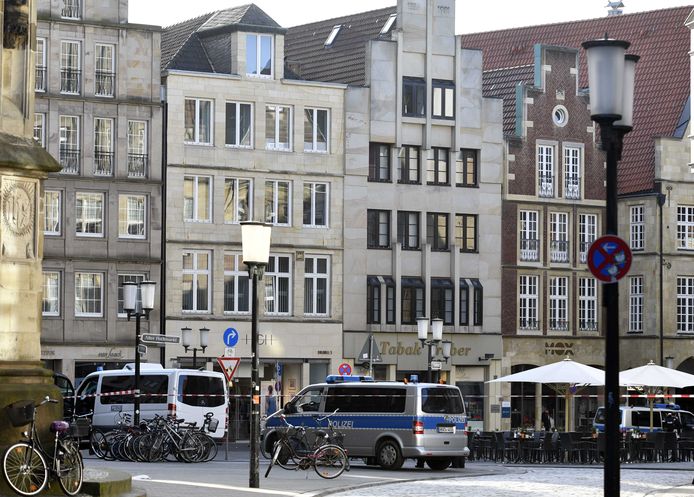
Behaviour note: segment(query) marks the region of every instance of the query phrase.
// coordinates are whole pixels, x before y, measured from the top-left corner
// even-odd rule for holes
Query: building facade
[[[159,82],[160,28],[127,23],[128,2],[60,0],[40,0],[38,4],[38,19],[35,66],[35,92],[34,137],[63,165],[61,173],[51,174],[45,184],[44,200],[45,208],[42,347],[41,356],[49,367],[78,380],[95,369],[119,367],[134,360],[135,324],[128,322],[122,307],[122,285],[124,281],[160,280],[162,211],[161,140],[162,119]],[[160,333],[159,312],[156,308],[142,329]],[[159,350],[150,348],[146,360],[159,362]]]

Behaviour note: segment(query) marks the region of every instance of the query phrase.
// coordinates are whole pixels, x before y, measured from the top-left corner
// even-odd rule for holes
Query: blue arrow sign
[[[235,328],[227,328],[223,334],[223,338],[224,344],[228,347],[234,347],[238,343],[239,335]]]

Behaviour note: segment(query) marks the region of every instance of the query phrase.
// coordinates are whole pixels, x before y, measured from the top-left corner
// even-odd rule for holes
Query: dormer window
[[[342,25],[334,25],[332,29],[324,44],[325,47],[330,47],[333,43],[340,30]]]
[[[248,76],[261,77],[272,77],[273,73],[273,35],[246,34],[246,73]]]
[[[391,14],[385,23],[379,34],[384,35],[388,33],[391,29],[395,22],[397,15],[398,14]]]

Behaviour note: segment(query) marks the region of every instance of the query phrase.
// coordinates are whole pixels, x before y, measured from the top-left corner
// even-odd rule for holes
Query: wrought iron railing
[[[568,240],[550,240],[550,261],[556,263],[567,263],[569,260],[569,244]]]
[[[35,66],[35,91],[46,91],[46,66]]]
[[[79,94],[81,86],[81,71],[74,69],[62,69],[61,72],[61,77],[60,90],[62,93]]]
[[[94,175],[103,176],[109,176],[113,174],[113,168],[114,154],[113,152],[95,151],[94,154]]]
[[[128,154],[128,177],[147,177],[148,158],[148,154]]]
[[[521,238],[520,243],[520,261],[539,261],[539,239],[533,239]]]
[[[579,330],[582,331],[597,331],[598,327],[598,325],[597,321],[593,320],[579,320]]]
[[[59,158],[60,163],[63,168],[61,172],[65,174],[80,174],[80,149],[74,148],[64,147],[60,147]]]
[[[61,13],[61,17],[65,18],[74,19],[80,19],[80,4],[79,0],[64,0],[62,9]]]
[[[539,180],[538,189],[538,196],[547,198],[548,197],[554,197],[554,178],[552,174],[548,173],[539,173],[538,176]]]
[[[569,324],[567,320],[563,319],[550,319],[549,322],[549,329],[553,331],[568,331],[569,327]]]
[[[564,197],[567,199],[571,199],[575,200],[580,199],[580,178],[575,175],[566,175],[564,181]]]
[[[539,321],[536,319],[532,319],[520,318],[519,321],[519,329],[522,330],[539,330]]]
[[[113,96],[114,92],[115,74],[110,72],[96,71],[95,78],[95,95],[100,96]]]

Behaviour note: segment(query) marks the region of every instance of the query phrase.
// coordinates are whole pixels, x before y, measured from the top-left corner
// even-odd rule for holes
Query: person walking
[[[546,409],[544,410],[543,410],[541,419],[544,430],[548,432],[551,431],[552,423],[551,418],[547,409]]]
[[[275,395],[274,390],[272,385],[268,385],[267,395],[266,400],[266,415],[269,416],[277,411],[277,404]]]

